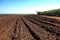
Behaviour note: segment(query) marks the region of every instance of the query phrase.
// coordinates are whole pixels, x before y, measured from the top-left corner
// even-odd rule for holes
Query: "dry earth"
[[[54,17],[41,15],[36,15],[32,16],[4,16],[0,17],[0,40],[60,40],[60,17]]]

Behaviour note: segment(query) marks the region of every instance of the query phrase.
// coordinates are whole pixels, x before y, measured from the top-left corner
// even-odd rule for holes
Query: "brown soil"
[[[60,17],[54,17],[41,15],[36,15],[32,16],[4,16],[0,17],[0,40],[60,40]]]

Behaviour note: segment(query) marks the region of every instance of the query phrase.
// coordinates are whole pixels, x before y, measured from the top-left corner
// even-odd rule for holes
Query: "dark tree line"
[[[37,12],[38,15],[44,15],[55,16],[60,16],[60,9],[56,9],[54,10],[47,11],[41,12]]]

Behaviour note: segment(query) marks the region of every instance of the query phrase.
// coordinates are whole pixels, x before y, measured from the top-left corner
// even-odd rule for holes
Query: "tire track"
[[[19,17],[18,18],[15,24],[16,24],[13,31],[13,35],[11,39],[12,40],[19,40],[20,38],[19,39],[20,35],[20,32],[21,34],[20,29]]]

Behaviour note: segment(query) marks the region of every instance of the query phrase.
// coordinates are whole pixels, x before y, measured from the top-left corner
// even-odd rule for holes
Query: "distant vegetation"
[[[60,16],[60,9],[55,9],[53,10],[41,12],[37,12],[38,15],[44,15],[55,16]]]
[[[26,16],[35,15],[37,14],[0,14],[0,16]]]
[[[9,16],[18,15],[20,14],[0,14],[0,16]]]

